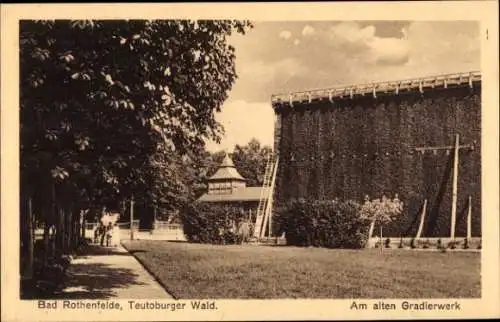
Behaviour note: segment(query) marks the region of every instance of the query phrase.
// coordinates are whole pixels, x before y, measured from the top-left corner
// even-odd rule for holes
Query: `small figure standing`
[[[106,228],[106,246],[108,247],[110,246],[113,235],[113,223],[111,222],[109,222],[108,226]]]
[[[101,227],[100,229],[101,224],[100,223],[95,227],[94,232],[94,244],[98,244],[99,242],[99,235],[100,231]]]
[[[101,246],[104,246],[104,240],[106,236],[106,226],[105,226],[102,224],[100,224],[99,227],[100,243]]]

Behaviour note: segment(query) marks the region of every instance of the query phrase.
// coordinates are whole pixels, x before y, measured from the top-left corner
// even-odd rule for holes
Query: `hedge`
[[[276,233],[285,233],[287,245],[301,246],[305,247],[309,246],[331,248],[348,248],[355,249],[364,247],[367,241],[367,235],[369,227],[369,221],[360,216],[360,205],[352,201],[324,200],[313,200],[299,199],[290,201],[276,210],[274,221],[278,227]]]
[[[243,242],[247,237],[251,235],[251,229],[250,225],[247,221],[246,215],[241,208],[228,205],[224,205],[205,203],[193,203],[184,209],[181,213],[180,218],[182,222],[184,233],[188,242],[214,244],[237,244]]]

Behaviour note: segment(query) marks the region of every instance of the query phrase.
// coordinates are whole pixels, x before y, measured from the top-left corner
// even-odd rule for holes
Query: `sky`
[[[229,40],[236,50],[236,69],[238,77],[221,111],[215,118],[225,127],[225,134],[220,145],[207,140],[207,149],[211,151],[232,151],[235,144],[245,145],[254,137],[263,144],[273,146],[274,115],[270,102],[271,95],[275,94],[345,85],[421,77],[450,73],[467,72],[480,69],[480,31],[478,22],[466,21],[421,22],[417,21],[323,21],[258,22],[246,35],[232,35]]]

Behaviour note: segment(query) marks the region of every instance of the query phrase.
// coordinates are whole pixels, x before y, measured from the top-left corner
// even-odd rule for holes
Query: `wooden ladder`
[[[257,210],[256,220],[254,232],[254,237],[259,238],[264,238],[265,229],[266,225],[270,222],[270,215],[272,211],[272,201],[274,192],[274,188],[276,176],[278,165],[278,158],[274,159],[274,155],[270,153],[267,160],[266,165],[261,193]],[[271,231],[269,228],[269,236],[271,235]]]

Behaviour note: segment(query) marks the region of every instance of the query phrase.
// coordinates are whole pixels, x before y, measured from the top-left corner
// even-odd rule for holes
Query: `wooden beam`
[[[452,150],[456,148],[456,146],[436,146],[432,147],[419,147],[415,148],[415,151],[422,152],[428,151],[431,150]],[[466,145],[459,145],[458,148],[461,149],[474,149],[474,145],[472,144],[468,144]]]
[[[459,134],[456,134],[455,144],[454,159],[453,168],[452,197],[451,220],[451,229],[450,236],[453,241],[455,237],[456,210],[457,204],[457,189],[458,173],[459,145]]]
[[[295,101],[296,103],[304,100],[305,95],[310,94],[316,99],[329,99],[332,103],[336,97],[341,98],[348,95],[352,98],[355,94],[360,95],[373,94],[373,86],[377,88],[373,97],[376,98],[378,93],[386,93],[393,92],[397,95],[404,90],[409,91],[416,90],[423,94],[424,88],[435,88],[440,86],[447,88],[451,85],[467,85],[472,88],[476,82],[481,82],[481,74],[478,70],[468,73],[461,73],[413,79],[409,79],[392,82],[379,82],[368,84],[349,85],[325,89],[321,89],[304,92],[277,94],[272,95],[271,100],[273,108],[283,107],[287,101],[292,108]]]
[[[422,229],[423,231],[423,226],[425,218],[427,205],[427,198],[426,200],[425,198],[424,203],[422,210],[419,227],[417,232],[416,239],[420,238],[421,237]]]
[[[375,226],[375,219],[372,219],[370,224],[368,234],[368,238],[366,243],[366,247],[369,248],[373,248],[371,247],[375,245],[372,242],[372,238]]]

